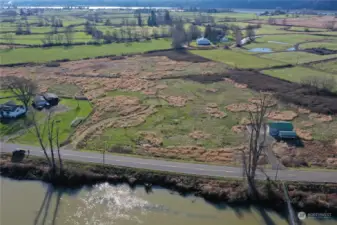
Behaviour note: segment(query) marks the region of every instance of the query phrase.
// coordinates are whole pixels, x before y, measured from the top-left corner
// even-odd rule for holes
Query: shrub
[[[337,85],[337,83],[333,76],[328,77],[310,76],[309,76],[302,79],[301,80],[301,84],[307,86],[313,87],[317,89],[322,89],[326,90],[333,91]]]
[[[60,63],[58,62],[49,62],[45,64],[45,66],[50,67],[59,67],[60,65]]]

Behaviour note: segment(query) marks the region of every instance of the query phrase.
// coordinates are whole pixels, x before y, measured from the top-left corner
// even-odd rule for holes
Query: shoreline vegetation
[[[225,178],[221,179],[212,177],[198,176],[146,170],[91,163],[83,163],[65,160],[63,164],[62,174],[58,173],[51,177],[48,165],[45,159],[38,157],[30,156],[18,162],[13,162],[11,155],[3,153],[0,157],[0,175],[6,177],[18,180],[38,180],[53,184],[53,185],[71,188],[79,188],[83,186],[106,182],[113,184],[127,183],[131,187],[135,187],[135,185],[145,185],[145,189],[150,185],[158,186],[179,192],[182,195],[193,194],[203,198],[212,203],[224,203],[235,206],[243,206],[256,205],[278,210],[284,209],[286,205],[284,198],[282,187],[282,183],[277,181],[258,181],[258,188],[259,195],[256,200],[249,197],[245,183],[240,179]],[[291,202],[295,209],[307,212],[330,212],[334,216],[337,212],[337,184],[327,183],[287,182],[288,190]]]

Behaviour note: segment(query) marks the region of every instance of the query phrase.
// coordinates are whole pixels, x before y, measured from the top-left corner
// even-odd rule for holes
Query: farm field
[[[337,74],[337,59],[333,60],[317,63],[314,63],[310,65],[311,67],[316,68],[320,70]]]
[[[295,64],[300,64],[313,62],[323,60],[334,58],[336,58],[337,56],[337,54],[325,55],[324,56],[310,53],[304,52],[279,52],[281,53],[276,53],[264,54],[260,56],[260,57],[268,59],[272,59],[281,61],[287,63],[297,65]]]
[[[97,46],[91,45],[83,46],[61,47],[52,47],[44,49],[42,48],[26,48],[9,50],[4,50],[0,51],[0,57],[1,61],[0,64],[26,63],[32,62],[41,63],[58,60],[67,59],[72,60],[76,60],[89,57],[94,57],[108,55],[117,55],[135,53],[141,53],[147,51],[162,49],[166,49],[170,48],[170,42],[165,40],[154,40],[150,42],[134,43],[130,45],[126,45],[123,43],[116,43]]]
[[[265,74],[294,82],[298,82],[299,83],[305,79],[306,78],[316,76],[314,77],[327,78],[333,78],[336,80],[336,84],[337,84],[337,77],[335,74],[319,71],[312,69],[304,67],[297,66],[297,67],[281,69],[269,70],[263,70],[262,72]],[[337,92],[337,85],[336,85],[335,89]]]
[[[236,68],[266,68],[268,67],[284,65],[285,63],[268,59],[259,58],[248,54],[226,50],[192,50],[191,52],[198,55],[217,61],[222,62],[231,67]]]
[[[15,35],[13,34],[14,41],[12,42],[16,44],[33,45],[41,45],[44,43],[41,41],[45,39],[45,34],[41,34],[21,35]],[[73,39],[73,41],[74,43],[79,42],[87,42],[93,39],[92,38],[92,37],[83,32],[74,32]],[[61,42],[63,42],[64,38],[65,40],[64,34],[60,33],[61,37],[60,43]],[[3,36],[1,37],[0,35],[0,42],[6,42]],[[55,39],[56,37],[57,39],[57,35],[53,35]]]
[[[317,42],[307,43],[299,45],[300,50],[301,49],[318,48],[324,48],[332,50],[337,50],[337,41],[325,42],[321,41],[323,42]]]

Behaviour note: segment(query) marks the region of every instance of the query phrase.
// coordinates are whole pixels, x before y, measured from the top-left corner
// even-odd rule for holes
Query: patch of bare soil
[[[276,105],[277,104],[276,100],[270,99],[267,100],[263,103],[267,106],[265,107],[272,107]],[[257,104],[259,106],[262,104],[261,99],[257,98],[251,98],[249,99],[248,100],[248,101],[254,104]]]
[[[217,118],[223,118],[227,116],[227,114],[219,110],[218,105],[215,103],[208,103],[206,107],[205,112],[211,116]]]
[[[183,147],[154,148],[156,147],[144,147],[142,150],[142,154],[148,155],[156,157],[161,157],[175,159],[194,160],[192,161],[206,162],[219,163],[228,164],[236,162],[241,158],[241,152],[247,147],[241,146],[231,148],[211,149],[206,149],[202,147],[193,146],[189,146]]]
[[[141,143],[139,144],[144,145],[148,145],[154,147],[158,147],[162,146],[163,142],[161,138],[156,135],[156,133],[150,132],[142,132],[140,133]]]
[[[233,132],[238,133],[242,133],[246,131],[247,129],[248,128],[244,125],[235,125],[237,126],[233,126],[231,129]]]
[[[205,58],[204,58],[200,56],[196,55],[193,54],[188,51],[180,50],[181,51],[174,50],[170,50],[168,51],[158,51],[156,52],[143,54],[143,56],[149,57],[160,56],[164,56],[172,60],[179,61],[191,62],[195,63],[208,62],[212,60]]]
[[[190,137],[196,140],[203,139],[208,139],[210,136],[210,134],[207,134],[201,131],[194,131],[188,135],[190,136]]]
[[[11,45],[0,44],[0,50],[8,49],[23,48],[27,46],[21,45],[15,45],[11,46]]]
[[[167,101],[169,105],[175,106],[177,107],[181,107],[185,106],[188,100],[190,100],[190,99],[179,96],[160,96],[158,97],[162,98]]]
[[[223,80],[227,83],[233,84],[236,88],[239,88],[244,89],[248,87],[248,85],[246,84],[237,83],[233,80],[228,78],[226,78]]]
[[[303,127],[309,128],[314,126],[315,124],[312,122],[306,121],[302,121],[301,124]]]
[[[295,119],[298,115],[298,114],[292,111],[273,111],[269,113],[268,118],[274,120],[287,121],[291,121]]]
[[[311,113],[310,115],[309,113],[309,118],[313,120],[315,120],[319,122],[331,122],[333,120],[332,117],[333,116],[323,115],[324,114]]]
[[[310,112],[310,110],[303,108],[299,107],[301,108],[298,108],[298,113],[303,114],[309,114]]]
[[[312,141],[313,140],[312,133],[311,131],[310,133],[310,131],[297,128],[295,130],[298,137],[302,140],[308,141]]]
[[[255,104],[245,103],[234,103],[225,107],[226,109],[232,112],[257,112],[258,108]]]
[[[313,112],[325,114],[333,114],[337,113],[337,103],[336,105],[337,94],[329,92],[330,91],[320,90],[318,91],[314,88],[307,87],[300,84],[287,81],[252,71],[245,71],[231,70],[227,72],[222,74],[217,74],[205,76],[200,75],[186,76],[183,78],[191,80],[202,83],[222,82],[224,78],[229,78],[234,81],[238,83],[247,84],[248,88],[252,89],[256,91],[269,92],[274,93],[277,98],[284,102],[296,105],[307,109]]]

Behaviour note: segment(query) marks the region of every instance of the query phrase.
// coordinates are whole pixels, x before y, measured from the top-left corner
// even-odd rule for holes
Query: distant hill
[[[257,9],[273,9],[277,7],[285,9],[300,9],[307,8],[305,9],[326,10],[337,10],[337,0],[159,0],[161,1],[155,0],[57,0],[59,1],[51,0],[13,0],[13,2],[18,5],[38,5],[42,6],[51,5],[72,5],[111,6],[143,6],[160,7],[158,6],[167,7],[188,7],[215,8],[234,8]]]

